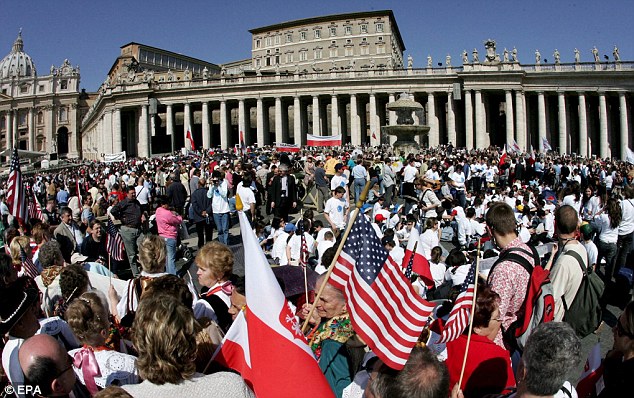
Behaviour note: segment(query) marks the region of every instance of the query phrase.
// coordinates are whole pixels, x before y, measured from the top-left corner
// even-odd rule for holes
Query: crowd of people
[[[207,151],[114,163],[79,161],[57,171],[38,170],[23,174],[31,218],[21,221],[8,211],[6,183],[0,191],[0,238],[6,252],[0,255],[0,312],[2,340],[3,385],[11,385],[17,396],[29,396],[24,386],[38,387],[40,396],[160,396],[180,392],[217,396],[254,396],[242,377],[211,362],[212,354],[247,301],[243,276],[235,275],[233,246],[240,244],[240,237],[231,233],[238,199],[272,267],[306,265],[320,275],[315,286],[324,282],[355,208],[371,222],[378,239],[397,264],[402,264],[409,241],[415,239],[429,266],[432,281],[425,281],[425,271],[415,268],[409,278],[413,289],[424,298],[441,302],[435,317],[445,319],[478,256],[489,265],[480,269],[470,342],[465,334],[445,345],[434,344],[434,329],[426,330],[402,371],[395,371],[381,362],[355,332],[344,293],[329,285],[316,303],[295,294],[290,301],[301,321],[315,308],[305,337],[336,397],[386,397],[576,396],[570,373],[581,359],[580,339],[598,328],[609,303],[624,310],[614,325],[614,346],[604,360],[604,372],[593,396],[626,396],[634,376],[634,306],[631,302],[634,262],[631,258],[634,223],[634,166],[624,162],[546,153],[505,153],[496,148],[468,150],[447,145],[404,156],[390,147],[315,149],[289,154],[254,148],[243,154]],[[528,293],[537,266],[549,271],[553,299],[551,316],[518,343],[509,332],[525,319]],[[591,281],[601,290],[597,316],[578,316],[579,295]],[[188,273],[190,262],[182,261],[185,238],[196,231],[195,273]],[[470,349],[464,377],[460,376],[466,348]]]

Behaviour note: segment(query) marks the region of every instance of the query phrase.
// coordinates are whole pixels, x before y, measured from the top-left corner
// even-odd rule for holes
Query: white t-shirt
[[[631,234],[634,230],[634,199],[626,199],[621,201],[622,215],[622,220],[619,226],[618,231],[619,235],[624,235]]]
[[[405,253],[404,249],[398,245],[396,245],[389,253],[389,254],[396,263],[396,264],[401,265],[403,261]]]
[[[413,183],[417,173],[417,169],[415,167],[408,164],[405,168],[403,172],[403,181],[406,183]]]
[[[317,244],[318,262],[320,265],[329,266],[330,264],[325,265],[320,263],[322,263],[322,257],[324,252],[331,247],[333,247],[335,243],[334,240],[326,240],[322,241]]]
[[[596,245],[593,241],[592,242],[591,240],[587,242],[583,241],[582,244],[586,249],[588,257],[589,265],[592,265],[597,263],[598,253],[598,249]]]
[[[419,243],[423,252],[424,257],[429,260],[431,257],[431,250],[435,247],[439,245],[439,241],[438,230],[435,231],[431,228],[426,230],[420,235],[419,239]]]
[[[286,254],[286,250],[287,242],[289,234],[283,231],[276,239],[271,250],[271,257],[274,259],[279,259],[279,265],[288,265],[288,260]]]
[[[138,184],[135,188],[136,195],[136,199],[138,200],[141,205],[147,205],[150,199],[149,189],[143,186],[138,186]]]
[[[454,267],[447,269],[444,277],[445,281],[451,281],[452,286],[457,286],[461,285],[464,281],[468,273],[470,268],[470,264],[466,264],[457,267],[454,273],[453,271]]]
[[[250,209],[250,205],[256,203],[255,196],[252,189],[249,187],[244,187],[241,182],[237,185],[236,191],[237,195],[239,195],[245,209]]]
[[[464,190],[465,177],[463,173],[455,172],[455,171],[449,175],[450,179],[454,182],[454,187],[459,190]]]
[[[342,174],[343,175],[334,175],[331,179],[331,183],[330,185],[331,191],[340,186],[346,189],[347,191],[347,188],[348,178],[346,177]]]
[[[438,263],[434,263],[430,261],[430,269],[435,286],[437,289],[444,281],[444,277],[446,270],[446,266],[443,262]]]
[[[300,256],[301,248],[301,235],[294,234],[288,242],[288,246],[290,247],[291,259],[298,260]],[[309,255],[312,254],[312,249],[314,246],[314,238],[309,234],[305,232],[304,234],[306,242],[307,247],[309,252]]]
[[[336,227],[341,229],[345,228],[346,224],[345,216],[346,210],[349,206],[348,201],[338,199],[332,196],[326,203],[324,210],[325,213],[328,213],[329,218]]]

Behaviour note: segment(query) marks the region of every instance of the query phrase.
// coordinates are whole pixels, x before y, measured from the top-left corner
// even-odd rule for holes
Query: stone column
[[[440,142],[439,131],[439,127],[438,120],[436,114],[435,99],[434,92],[428,93],[427,106],[427,121],[430,128],[429,133],[429,146],[434,147],[438,146]]]
[[[228,112],[226,101],[224,99],[220,101],[220,145],[222,149],[228,149],[229,145],[229,120],[227,112]]]
[[[139,157],[149,157],[151,152],[150,149],[150,137],[148,121],[148,105],[144,103],[141,107],[139,122],[139,131],[138,154]]]
[[[245,110],[245,99],[240,99],[238,103],[238,144],[240,144],[240,135],[241,133],[244,139],[245,145],[247,145],[247,125],[246,120],[247,116]]]
[[[341,131],[340,126],[339,114],[338,105],[338,100],[337,95],[333,94],[331,97],[331,135],[334,136],[340,134]]]
[[[465,120],[466,138],[466,142],[465,146],[468,150],[473,149],[474,143],[474,134],[473,115],[472,94],[471,90],[465,90],[464,94],[465,96]]]
[[[312,99],[312,109],[313,129],[312,134],[316,136],[322,135],[320,122],[320,118],[319,97],[317,96],[313,96]]]
[[[191,132],[193,139],[193,130],[191,124],[191,111],[190,104],[185,102],[184,107],[184,128],[183,133],[184,145],[187,149],[190,146],[188,141],[186,137],[187,131]],[[196,144],[195,141],[194,144]]]
[[[34,109],[33,108],[29,108],[28,113],[28,146],[29,150],[34,151],[36,151],[36,147],[35,142],[36,142],[35,137]],[[75,138],[77,134],[80,134],[76,131],[74,131],[74,134]]]
[[[526,116],[525,101],[524,103],[525,96],[523,91],[516,91],[515,95],[516,99],[516,123],[517,141],[518,145],[523,151],[527,151],[528,149],[526,141]]]
[[[539,90],[538,95],[538,132],[539,138],[538,142],[539,148],[539,152],[543,152],[543,141],[546,137],[546,120],[545,99],[544,92]]]
[[[46,135],[47,149],[53,152],[53,142],[55,142],[55,152],[57,152],[57,137],[55,133],[56,120],[55,117],[55,109],[54,105],[46,106]],[[110,125],[112,126],[112,117]],[[110,150],[112,153],[112,146]]]
[[[101,132],[103,141],[103,147],[102,151],[106,154],[110,154],[114,152],[113,149],[113,130],[112,126],[113,116],[113,111],[105,111],[103,118],[103,127],[100,132]],[[49,148],[53,149],[50,142],[48,142]]]
[[[605,92],[599,92],[599,111],[600,127],[599,144],[600,154],[601,158],[606,158],[611,156],[610,152],[608,136],[608,119]]]
[[[112,132],[113,134],[113,152],[118,153],[123,151],[122,144],[122,140],[121,117],[121,108],[115,108],[113,112]]]
[[[484,114],[481,90],[475,90],[475,121],[476,149],[482,149],[486,147],[486,134],[485,127],[486,122],[484,118]]]
[[[447,101],[447,124],[448,142],[451,142],[454,147],[457,145],[457,137],[456,128],[455,113],[454,106],[453,95],[452,91],[449,91]]]
[[[620,121],[620,136],[621,156],[621,160],[627,160],[627,150],[629,147],[629,126],[627,110],[626,93],[624,92],[619,92],[619,99]]]
[[[209,108],[209,104],[207,101],[203,101],[202,104],[202,145],[203,149],[209,149],[211,145],[211,130]]]
[[[293,113],[294,121],[293,119],[294,124],[293,128],[294,134],[294,144],[299,145],[304,145],[306,141],[305,142],[305,137],[302,132],[302,117],[301,104],[301,100],[299,96],[295,96],[293,103]]]
[[[258,98],[256,104],[256,128],[257,142],[259,147],[265,146],[264,116],[264,111],[263,102],[262,98]]]
[[[282,104],[281,97],[275,97],[275,135],[277,144],[284,142],[283,131],[282,108]]]
[[[506,141],[507,145],[511,145],[511,144],[514,139],[514,118],[513,105],[512,90],[505,90],[505,102],[506,124]]]
[[[389,111],[389,115],[388,119],[389,121],[389,125],[395,125],[397,120],[397,116],[395,111]],[[391,93],[389,95],[388,102],[391,103],[396,101],[396,97],[395,94]]]
[[[568,154],[567,131],[567,119],[566,106],[565,93],[560,91],[558,94],[558,110],[559,138],[559,154]]]
[[[174,120],[173,105],[171,104],[167,104],[166,107],[166,134],[170,137],[171,145],[171,149],[172,153],[175,150],[174,145],[175,147],[174,140]]]
[[[11,147],[15,146],[18,147],[19,145],[18,121],[19,117],[19,110],[13,110],[13,116],[12,120],[13,124],[11,135],[12,144]]]
[[[582,156],[588,156],[588,141],[587,118],[587,111],[585,97],[585,92],[579,92],[579,154]]]
[[[395,111],[388,111],[388,125],[396,125],[397,120],[397,116]],[[393,145],[395,141],[396,143],[397,137],[393,135],[388,135],[388,138],[390,145]],[[388,103],[390,103],[396,101],[396,95],[392,93],[389,94]]]
[[[370,127],[370,145],[374,146],[379,144],[379,134],[380,136],[377,110],[376,101],[376,97],[374,93],[369,94],[369,115],[370,119],[369,123]]]
[[[357,100],[356,94],[350,94],[350,115],[351,141],[352,145],[356,146],[361,144],[361,137],[359,116]]]
[[[8,110],[10,111],[5,112],[5,119],[6,127],[5,125],[6,133],[6,149],[12,149],[13,145],[13,133],[12,128],[13,124],[12,122],[13,114],[12,110]],[[49,147],[50,146],[50,142],[48,142]]]

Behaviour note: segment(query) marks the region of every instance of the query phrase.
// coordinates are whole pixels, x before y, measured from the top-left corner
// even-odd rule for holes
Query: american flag
[[[384,363],[394,369],[399,370],[403,368],[427,321],[434,306],[417,295],[409,282],[402,273],[400,264],[396,263],[381,244],[369,221],[364,216],[357,217],[334,268],[330,283],[345,293],[347,306],[354,329]]]
[[[32,193],[32,199],[33,199],[30,207],[29,208],[29,218],[34,219],[38,219],[44,222],[44,217],[42,211],[41,206],[34,191]]]
[[[26,194],[20,169],[18,153],[17,147],[14,147],[11,162],[8,183],[7,204],[10,214],[17,218],[18,222],[22,224],[26,222],[27,212]]]
[[[405,270],[404,274],[405,276],[408,280],[411,278],[413,270],[414,256],[413,252],[412,255],[410,257],[406,267],[405,266]]]
[[[123,261],[125,249],[123,241],[119,233],[112,220],[108,220],[107,229],[107,250],[110,254],[113,259],[117,261]]]
[[[445,324],[440,338],[438,343],[446,343],[457,339],[465,330],[469,323],[472,304],[474,297],[476,270],[476,261],[471,266],[467,275],[461,287],[453,307]]]
[[[22,268],[23,272],[30,277],[34,279],[40,274],[34,264],[31,258],[30,259],[22,246],[20,246],[20,256]]]

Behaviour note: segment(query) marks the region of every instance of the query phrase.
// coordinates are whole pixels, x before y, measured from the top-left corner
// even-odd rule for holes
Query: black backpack
[[[579,337],[585,337],[597,329],[602,319],[602,308],[600,300],[604,291],[604,284],[600,277],[590,268],[585,267],[585,262],[579,254],[571,249],[562,254],[569,255],[576,259],[583,273],[583,277],[578,290],[572,303],[567,303],[564,297],[562,296],[563,305],[565,310],[563,321],[571,325]]]

